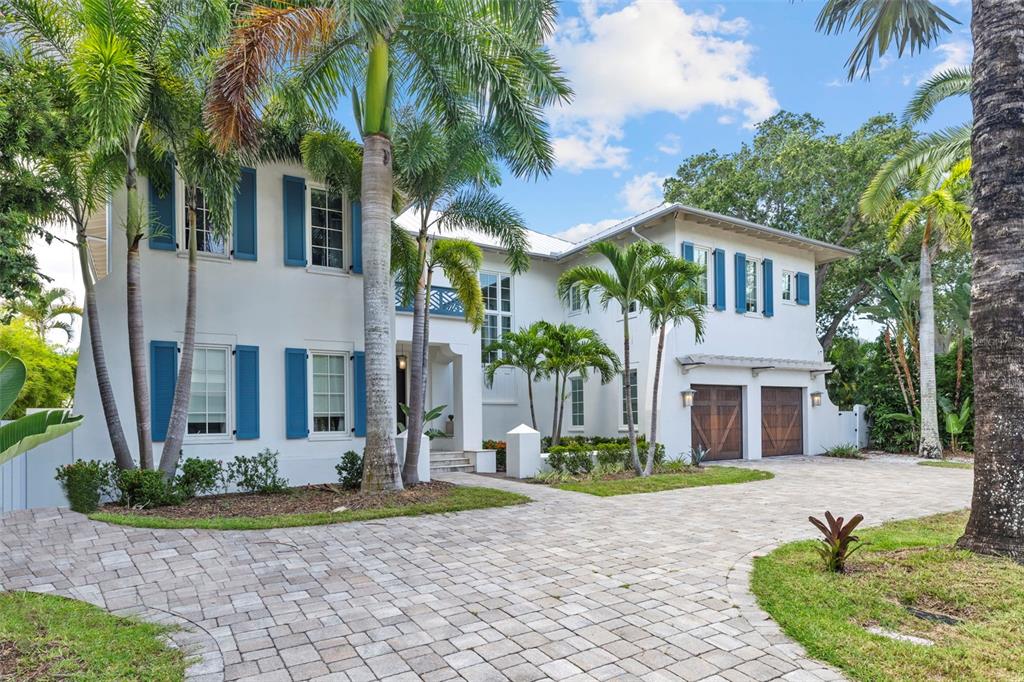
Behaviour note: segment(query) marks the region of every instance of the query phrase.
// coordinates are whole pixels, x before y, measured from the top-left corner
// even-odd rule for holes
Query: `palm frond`
[[[519,211],[509,204],[485,189],[473,188],[464,191],[452,198],[444,208],[438,223],[441,230],[462,229],[475,230],[498,240],[507,253],[506,259],[513,274],[522,273],[529,268],[528,241],[525,224]]]
[[[478,272],[483,262],[483,254],[479,246],[467,240],[457,239],[440,239],[433,242],[430,253],[431,266],[441,268],[463,306],[465,318],[475,332],[482,326],[484,318],[484,307]]]
[[[911,125],[924,121],[930,118],[936,106],[946,99],[957,96],[970,96],[972,80],[970,69],[966,67],[959,67],[943,71],[932,76],[918,87],[906,108],[903,117],[904,123]]]
[[[5,0],[0,6],[0,13],[19,39],[28,45],[36,56],[56,56],[65,61],[69,61],[74,43],[78,36],[78,23],[75,6],[67,2],[51,0]]]

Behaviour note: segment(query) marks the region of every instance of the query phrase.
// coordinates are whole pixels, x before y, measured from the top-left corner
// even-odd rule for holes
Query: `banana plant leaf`
[[[0,351],[0,418],[9,410],[16,400],[26,380],[26,369],[24,364],[19,358],[15,357],[4,351]]]
[[[71,415],[67,410],[54,409],[39,412],[26,416],[0,427],[0,465],[15,457],[44,443],[68,434],[82,424],[84,417],[80,415]]]

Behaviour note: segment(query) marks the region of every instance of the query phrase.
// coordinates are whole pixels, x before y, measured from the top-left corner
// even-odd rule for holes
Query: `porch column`
[[[482,448],[482,393],[481,352],[479,344],[451,344],[451,349],[456,355],[453,364],[453,397],[455,420],[455,433],[454,444],[457,450],[478,450]]]

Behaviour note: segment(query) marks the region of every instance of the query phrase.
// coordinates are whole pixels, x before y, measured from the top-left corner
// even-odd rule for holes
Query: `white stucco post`
[[[455,430],[455,441],[461,450],[478,450],[482,448],[483,432],[483,405],[481,371],[481,354],[479,344],[451,344],[451,348],[457,355],[452,364],[452,378],[456,419]]]
[[[506,468],[508,477],[521,479],[534,477],[539,471],[540,465],[540,433],[525,424],[521,424],[508,432],[506,439]]]
[[[761,382],[752,378],[748,384],[743,388],[743,460],[758,460],[762,458]]]

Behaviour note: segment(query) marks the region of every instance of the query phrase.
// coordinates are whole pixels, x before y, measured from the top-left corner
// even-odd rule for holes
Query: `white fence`
[[[21,509],[58,506],[67,506],[68,502],[60,485],[54,478],[58,466],[72,462],[74,458],[74,431],[71,434],[45,443],[29,452],[0,465],[0,513]]]

